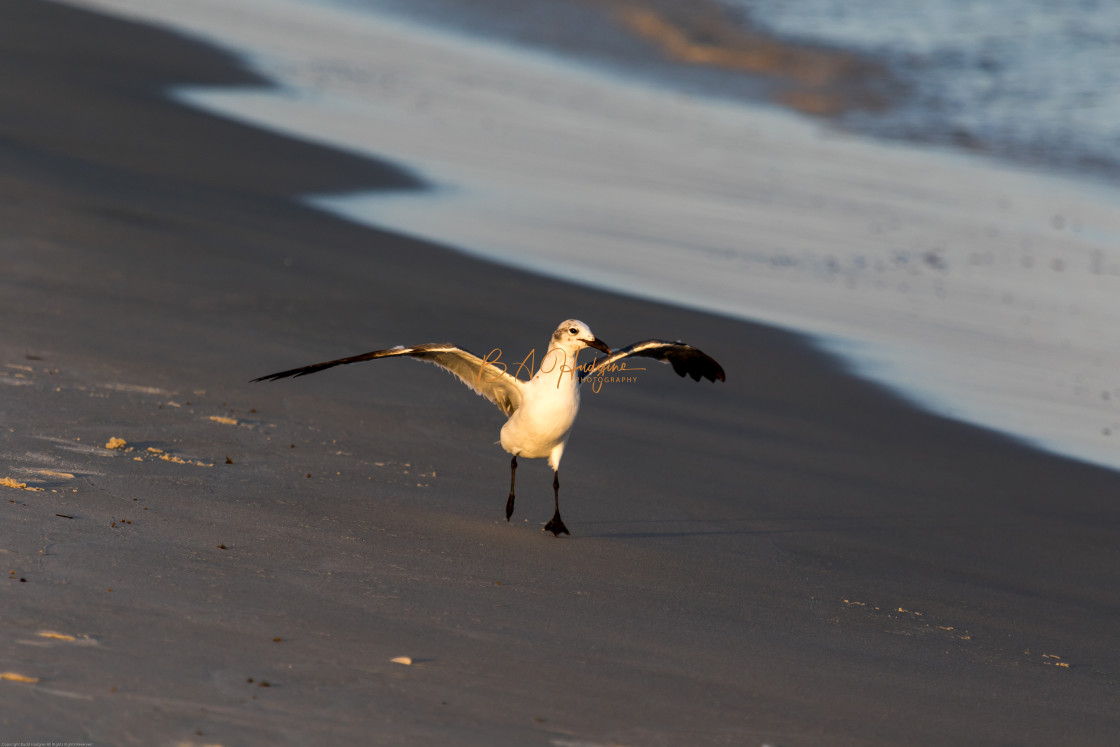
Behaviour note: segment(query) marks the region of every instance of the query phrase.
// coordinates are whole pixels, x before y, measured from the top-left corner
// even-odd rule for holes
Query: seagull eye
[[[577,334],[578,334],[578,330],[574,327],[569,329],[569,333],[574,335]]]

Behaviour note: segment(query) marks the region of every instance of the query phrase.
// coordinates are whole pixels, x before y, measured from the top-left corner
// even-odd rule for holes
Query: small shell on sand
[[[412,661],[411,657],[405,656],[397,657],[390,660],[391,662],[408,666],[412,664]]]
[[[121,438],[115,437],[111,437],[105,445],[105,449],[116,450],[123,449],[127,445],[127,441]]]
[[[5,680],[23,683],[32,684],[38,683],[39,679],[34,677],[30,677],[13,672],[0,672],[0,680]]]
[[[44,638],[55,639],[69,642],[73,642],[77,640],[76,637],[71,635],[57,632],[44,630],[39,632],[38,635]]]

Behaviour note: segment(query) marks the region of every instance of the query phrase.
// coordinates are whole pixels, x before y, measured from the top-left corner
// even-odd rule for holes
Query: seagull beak
[[[580,339],[586,346],[602,351],[609,356],[611,352],[608,346],[603,342],[596,338],[589,340]]]

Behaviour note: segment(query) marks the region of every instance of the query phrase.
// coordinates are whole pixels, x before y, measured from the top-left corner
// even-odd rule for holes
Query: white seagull
[[[569,533],[561,519],[558,505],[559,465],[580,405],[580,386],[584,380],[614,369],[615,364],[630,356],[648,357],[671,365],[680,376],[688,375],[698,382],[702,377],[714,382],[725,380],[724,370],[716,361],[698,349],[683,343],[651,339],[635,343],[612,353],[606,344],[599,340],[583,322],[571,319],[561,322],[552,335],[538,371],[527,381],[510,374],[501,366],[448,343],[431,343],[407,347],[400,346],[297,368],[260,377],[255,382],[302,376],[340,365],[388,357],[406,356],[432,363],[452,373],[470,388],[496,405],[509,418],[501,430],[500,444],[512,455],[510,491],[506,506],[507,522],[514,511],[514,484],[518,458],[546,458],[554,473],[555,514],[544,528],[556,535]],[[576,364],[579,351],[589,347],[607,353],[583,370]]]

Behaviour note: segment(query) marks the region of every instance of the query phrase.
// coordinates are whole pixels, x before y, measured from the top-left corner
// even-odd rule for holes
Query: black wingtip
[[[706,379],[712,382],[719,381],[725,381],[725,375],[721,366],[713,359],[697,349],[690,348],[690,355],[680,357],[671,360],[673,368],[682,378],[687,376],[698,382],[702,379]]]
[[[705,365],[697,372],[713,383],[717,381],[725,381],[725,373],[720,364],[714,359],[709,356],[705,355],[704,360]],[[699,382],[699,377],[695,379]]]
[[[310,372],[310,371],[305,368],[292,370],[265,375],[251,380],[249,383],[254,383],[268,381],[276,381],[281,379],[300,376]]]
[[[714,383],[717,381],[725,382],[725,376],[723,370],[713,371],[702,371],[693,370],[689,374],[694,381],[698,382],[702,379],[705,379]],[[683,372],[682,377],[685,375]]]

